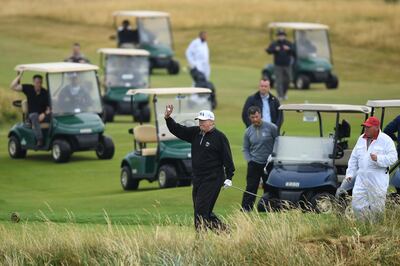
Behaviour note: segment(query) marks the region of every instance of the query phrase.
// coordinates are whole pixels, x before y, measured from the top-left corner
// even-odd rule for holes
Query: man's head
[[[205,31],[201,31],[199,34],[199,38],[200,38],[202,42],[206,42],[207,40],[207,32]]]
[[[214,122],[215,118],[214,113],[208,110],[203,110],[201,111],[200,111],[198,116],[194,119],[197,120],[199,120],[199,124],[200,130],[206,133],[213,129],[215,124]]]
[[[268,95],[270,91],[270,82],[268,78],[266,77],[264,77],[260,80],[259,85],[259,91],[262,96]]]
[[[130,24],[129,20],[123,20],[122,22],[122,26],[125,30],[126,29],[130,26]]]
[[[40,92],[42,87],[43,77],[41,75],[37,74],[33,76],[33,85],[36,93],[39,93]]]
[[[278,40],[285,40],[286,38],[286,32],[282,29],[280,29],[278,30],[276,35],[277,35]]]
[[[74,43],[72,47],[72,52],[74,56],[79,56],[81,54],[80,49],[81,48],[79,43]]]
[[[262,124],[262,120],[261,109],[257,106],[250,106],[248,110],[248,115],[251,122],[254,126],[260,126]]]
[[[380,128],[380,122],[378,118],[371,116],[363,123],[365,136],[368,138],[372,138],[377,136],[379,132]]]

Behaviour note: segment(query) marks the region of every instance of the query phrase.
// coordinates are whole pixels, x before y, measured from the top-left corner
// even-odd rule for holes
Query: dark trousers
[[[246,187],[246,191],[256,194],[259,186],[260,181],[260,177],[262,178],[263,182],[263,188],[265,193],[266,183],[266,182],[268,178],[268,174],[265,174],[264,171],[265,164],[261,164],[254,162],[250,161],[249,163],[248,161],[247,174],[246,179],[247,183]],[[256,197],[247,193],[243,193],[242,205],[242,209],[245,211],[251,211],[253,208],[255,201]],[[270,172],[272,168],[272,164],[269,164],[267,168],[268,173]]]
[[[194,224],[197,231],[204,229],[222,229],[225,227],[221,220],[212,212],[217,199],[224,181],[224,173],[220,171],[204,176],[196,176],[193,181],[193,185],[192,196],[194,208]]]

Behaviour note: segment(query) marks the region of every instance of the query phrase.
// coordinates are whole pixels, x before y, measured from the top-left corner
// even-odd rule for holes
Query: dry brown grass
[[[47,264],[136,265],[287,265],[346,265],[399,264],[400,250],[399,211],[398,207],[391,207],[383,221],[376,224],[361,224],[333,214],[324,216],[312,214],[305,214],[300,211],[295,210],[284,213],[274,213],[266,215],[236,213],[227,220],[233,231],[229,234],[204,233],[197,236],[191,227],[183,226],[172,223],[164,226],[138,227],[114,225],[108,220],[105,226],[95,225],[57,224],[48,221],[44,223],[0,224],[0,264],[14,265],[19,264]]]
[[[400,35],[400,5],[387,4],[383,1],[373,0],[354,0],[350,1],[342,0],[329,1],[325,0],[310,0],[306,1],[288,0],[277,1],[273,0],[222,0],[218,1],[210,0],[195,1],[191,0],[173,0],[139,1],[122,0],[118,1],[96,0],[79,1],[75,0],[22,0],[18,1],[8,0],[3,0],[0,16],[29,16],[40,17],[58,21],[91,24],[111,27],[112,22],[111,13],[116,10],[130,10],[138,9],[167,11],[171,13],[174,28],[178,29],[240,28],[264,30],[269,21],[305,21],[329,24],[332,30],[332,35],[336,42],[353,46],[368,47],[379,49],[399,50],[400,46],[399,42],[394,42],[392,36]]]

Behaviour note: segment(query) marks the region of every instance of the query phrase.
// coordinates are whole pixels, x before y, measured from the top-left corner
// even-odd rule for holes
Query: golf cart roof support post
[[[178,100],[179,106],[178,112],[181,113],[181,103],[182,105],[181,100],[182,95],[180,94],[178,94],[177,98],[178,96]]]
[[[373,116],[375,111],[375,107],[371,107],[371,116]]]
[[[317,112],[319,124],[320,136],[321,137],[323,137],[323,134],[322,121],[321,113],[319,111]]]
[[[46,82],[47,90],[49,97],[48,102],[49,100],[49,107],[51,108],[52,104],[52,97],[50,97],[49,84],[49,74],[47,73],[45,74]],[[50,125],[52,121],[52,120],[51,118],[50,121]],[[49,110],[52,111],[51,109]],[[51,126],[50,129],[51,131]]]
[[[332,49],[330,43],[330,36],[327,30],[325,31],[328,42],[329,52],[330,61],[332,62],[330,62],[333,66],[334,62],[333,64]]]
[[[339,130],[339,123],[340,113],[338,112],[337,111],[336,116],[335,128],[334,141],[334,146],[332,160],[333,158],[333,166],[335,161],[337,149],[337,145]]]
[[[157,140],[157,145],[158,143],[157,148],[159,149],[160,138],[159,137],[159,123],[157,117],[157,110],[156,106],[157,100],[157,94],[154,94],[153,99],[154,113],[155,121]]]
[[[385,112],[385,107],[382,107],[381,114],[380,126],[382,129],[383,125]]]

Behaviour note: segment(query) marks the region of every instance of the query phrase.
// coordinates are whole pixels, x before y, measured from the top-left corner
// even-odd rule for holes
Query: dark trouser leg
[[[282,67],[282,75],[283,91],[283,95],[286,96],[289,87],[290,81],[290,68],[289,66],[287,67]]]
[[[32,128],[37,141],[42,141],[43,137],[39,121],[39,114],[37,113],[30,113],[29,116],[29,120],[30,120],[32,124]]]
[[[284,93],[284,89],[283,78],[284,80],[283,73],[283,67],[277,66],[275,66],[274,72],[276,79],[276,85],[277,93],[279,98],[283,98],[285,94]]]
[[[247,191],[256,194],[257,192],[260,180],[260,177],[262,177],[264,182],[266,181],[266,177],[263,172],[264,164],[260,164],[253,162],[249,162],[248,164],[246,180],[247,181],[246,190]],[[243,193],[242,205],[242,209],[245,211],[251,211],[253,208],[255,201],[256,197],[247,193]]]
[[[223,181],[220,176],[216,179],[203,181],[193,186],[193,191],[192,193],[194,205],[194,213],[195,225],[197,232],[205,227],[210,228],[214,228],[219,226],[219,220],[212,212],[214,206],[220,192]],[[212,218],[209,217],[212,216]]]

